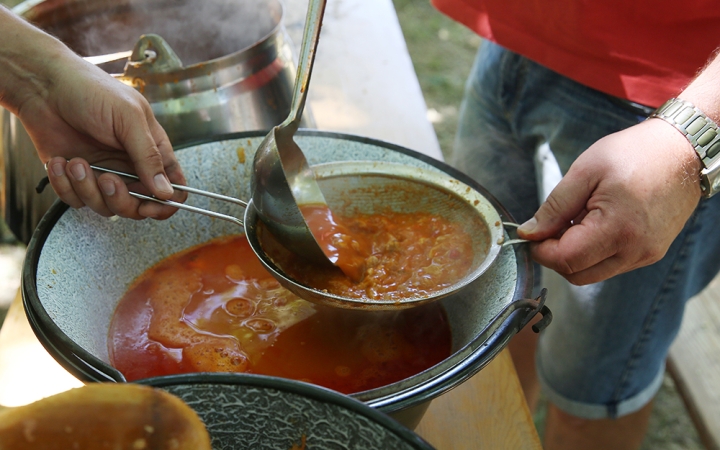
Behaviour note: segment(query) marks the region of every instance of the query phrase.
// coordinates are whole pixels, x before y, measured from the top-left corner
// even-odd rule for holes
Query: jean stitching
[[[672,287],[676,282],[680,271],[688,257],[688,249],[691,249],[699,228],[696,225],[698,214],[701,210],[705,208],[705,202],[701,202],[696,211],[691,217],[683,242],[664,282],[648,316],[644,324],[638,340],[634,346],[625,369],[619,380],[618,386],[613,396],[613,403],[608,405],[609,412],[616,411],[618,404],[622,401],[621,394],[627,386],[627,380],[631,378],[631,374],[636,367],[645,346],[649,339],[650,333],[658,313],[663,305],[667,300],[668,294],[672,291]]]
[[[520,101],[521,86],[526,82],[528,69],[527,66],[527,60],[516,53],[502,49],[499,66],[500,68],[498,76],[501,81],[497,84],[498,88],[495,94],[499,104],[502,108],[504,118],[511,124],[514,112]],[[518,131],[513,128],[513,132]]]

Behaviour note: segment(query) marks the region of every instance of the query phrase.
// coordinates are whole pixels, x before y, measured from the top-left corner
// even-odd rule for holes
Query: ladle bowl
[[[298,200],[308,204],[325,205],[326,201],[316,181],[314,172],[309,166],[304,155],[293,139],[291,135],[284,134],[282,129],[275,127],[262,142],[256,151],[254,161],[254,169],[251,176],[252,196],[251,207],[247,209],[254,219],[258,217],[287,249],[317,264],[326,264],[330,262],[313,235],[299,208]],[[276,144],[278,139],[286,141],[281,145]]]

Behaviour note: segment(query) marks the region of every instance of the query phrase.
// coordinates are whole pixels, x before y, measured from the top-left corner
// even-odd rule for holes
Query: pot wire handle
[[[212,217],[232,222],[244,227],[244,222],[240,219],[236,217],[188,205],[170,200],[163,200],[155,197],[142,194],[133,191],[129,191],[130,195],[139,199],[152,201],[188,211],[198,213]],[[227,196],[182,185],[170,184],[173,188],[190,193],[236,204],[247,208],[248,202],[236,198]],[[101,172],[111,173],[136,180],[140,180],[138,176],[114,170],[92,165],[90,165],[90,168]]]
[[[530,240],[517,238],[515,239],[511,239],[504,242],[503,241],[502,247],[504,247],[508,245],[511,245],[531,242]],[[505,227],[509,227],[517,229],[517,228],[521,225],[513,222],[502,222],[502,223]]]

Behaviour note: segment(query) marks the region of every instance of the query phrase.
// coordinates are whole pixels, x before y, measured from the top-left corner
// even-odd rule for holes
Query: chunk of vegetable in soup
[[[393,383],[431,367],[450,355],[451,337],[446,315],[439,303],[396,312],[352,311],[318,306],[302,300],[280,286],[259,263],[244,236],[231,236],[214,240],[167,258],[139,277],[119,303],[112,320],[109,339],[111,363],[130,381],[153,376],[200,371],[257,373],[307,381],[345,393],[357,392]]]
[[[301,209],[309,225],[324,251],[338,267],[319,270],[301,257],[289,251],[259,224],[259,233],[263,249],[282,270],[292,278],[309,287],[344,297],[371,300],[398,300],[428,296],[460,281],[470,271],[474,258],[485,255],[475,255],[472,238],[460,225],[441,216],[427,213],[404,213],[362,214],[346,217],[331,214],[328,209],[314,205],[305,205]]]

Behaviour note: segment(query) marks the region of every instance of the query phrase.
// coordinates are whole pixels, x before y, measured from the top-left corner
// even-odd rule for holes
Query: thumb
[[[134,165],[137,174],[141,181],[151,192],[154,196],[164,199],[169,199],[173,194],[173,189],[164,168],[163,158],[157,141],[152,134],[147,121],[134,118],[124,120],[123,123],[131,123],[120,140]],[[161,145],[164,139],[159,139]]]
[[[559,183],[540,207],[533,217],[519,227],[518,232],[519,237],[526,239],[538,241],[543,240],[559,235],[572,225],[572,221],[585,212],[587,203],[591,195],[592,190],[587,180],[573,176],[569,173]]]

